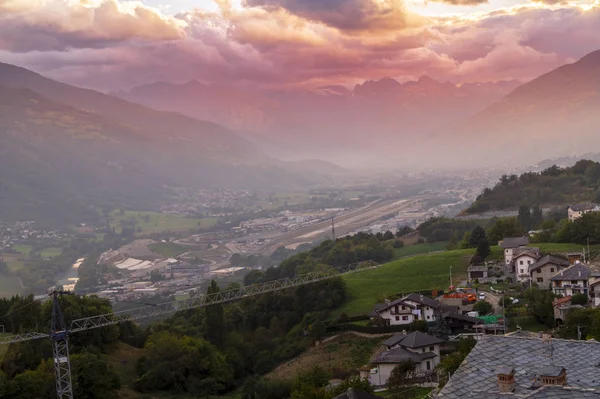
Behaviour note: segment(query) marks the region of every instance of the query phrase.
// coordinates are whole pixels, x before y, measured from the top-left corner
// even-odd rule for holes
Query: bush
[[[575,305],[586,305],[588,302],[588,297],[586,294],[580,293],[581,294],[576,294],[572,296],[571,301],[572,304]]]

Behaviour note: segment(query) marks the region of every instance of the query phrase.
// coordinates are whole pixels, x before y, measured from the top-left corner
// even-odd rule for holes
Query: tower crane
[[[231,302],[245,298],[318,282],[344,275],[377,268],[379,265],[373,261],[366,261],[332,268],[322,271],[317,271],[293,277],[280,279],[200,296],[178,301],[168,302],[100,315],[73,320],[66,326],[59,303],[59,296],[68,293],[59,291],[55,291],[50,294],[52,301],[52,319],[50,333],[32,332],[0,338],[0,345],[21,342],[38,339],[51,338],[53,346],[53,360],[57,394],[58,399],[73,399],[74,395],[71,381],[71,369],[69,355],[68,336],[73,333],[107,326],[129,321],[135,321],[151,317],[160,316],[186,310],[201,308],[213,305]]]

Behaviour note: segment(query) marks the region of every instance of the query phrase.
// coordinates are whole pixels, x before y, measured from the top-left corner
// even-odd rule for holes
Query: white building
[[[506,237],[498,244],[503,248],[504,252],[505,264],[507,266],[511,264],[514,256],[519,252],[526,248],[529,243],[529,237]]]
[[[371,362],[374,366],[369,376],[369,382],[375,386],[385,386],[393,370],[398,364],[409,360],[416,364],[415,377],[425,377],[435,375],[435,370],[440,361],[440,346],[444,341],[436,337],[418,331],[407,334],[398,334],[383,342],[387,349],[375,357]]]
[[[531,274],[530,270],[533,266],[539,259],[539,254],[535,251],[526,250],[517,254],[512,260],[514,265],[516,280],[518,282],[529,282],[531,278]]]
[[[586,213],[592,212],[596,212],[600,211],[600,205],[592,203],[585,203],[569,206],[568,211],[568,217],[569,221],[573,221],[578,219]]]
[[[442,306],[438,301],[415,293],[412,293],[402,298],[385,303],[376,305],[374,315],[377,315],[388,321],[388,325],[400,325],[409,324],[418,320],[423,320],[427,322],[431,322],[436,320],[437,310]]]

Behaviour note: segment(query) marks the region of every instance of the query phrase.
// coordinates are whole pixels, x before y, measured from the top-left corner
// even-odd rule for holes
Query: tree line
[[[486,187],[476,200],[465,212],[471,214],[475,214],[494,210],[517,209],[522,203],[535,204],[543,206],[585,202],[600,202],[600,163],[588,160],[581,160],[571,167],[561,168],[555,165],[540,172],[529,172],[519,175],[503,175],[500,180],[492,189]]]

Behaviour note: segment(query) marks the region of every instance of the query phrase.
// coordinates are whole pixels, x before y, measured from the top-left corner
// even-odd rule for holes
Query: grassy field
[[[394,248],[394,259],[399,259],[404,257],[416,255],[421,254],[425,254],[431,252],[441,251],[445,251],[447,243],[445,242],[441,242],[437,243],[425,243],[406,246],[399,248]]]
[[[174,243],[170,242],[169,243],[165,242],[161,242],[148,245],[148,248],[154,252],[165,257],[175,257],[190,250],[189,247]]]
[[[56,257],[60,255],[62,251],[62,249],[57,247],[48,247],[50,248],[45,248],[43,249],[39,252],[41,257],[44,258],[51,258]]]
[[[33,246],[29,245],[19,244],[17,244],[13,246],[13,249],[19,252],[25,256],[25,257],[29,257],[31,250],[32,252]]]
[[[467,249],[415,256],[390,262],[377,269],[344,276],[348,289],[348,299],[341,308],[336,310],[336,316],[345,311],[349,316],[364,314],[370,312],[375,304],[384,297],[398,293],[408,293],[415,290],[446,289],[449,285],[449,268],[453,265],[453,280],[456,284],[460,279],[465,279],[468,265],[475,250]]]
[[[217,218],[189,218],[181,216],[152,212],[146,212],[124,211],[121,215],[120,211],[113,211],[110,215],[111,220],[110,225],[119,233],[122,229],[121,222],[135,222],[136,228],[136,234],[144,234],[168,231],[179,231],[193,229],[208,229],[215,226],[218,220]]]
[[[587,250],[587,246],[578,244],[560,243],[533,243],[528,246],[532,247],[536,247],[540,248],[540,251],[545,252],[563,253],[570,252],[582,252],[582,250]],[[600,245],[591,245],[590,248],[591,251],[600,251]]]

